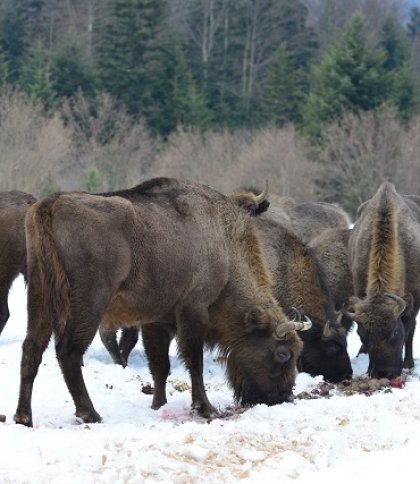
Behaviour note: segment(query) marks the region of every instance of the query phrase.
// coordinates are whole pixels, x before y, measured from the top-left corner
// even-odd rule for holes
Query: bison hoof
[[[95,411],[77,411],[76,414],[76,419],[82,423],[101,423],[102,419],[100,415]]]
[[[18,412],[14,415],[14,419],[15,423],[29,427],[33,427],[33,423],[31,414],[24,412]]]
[[[204,403],[200,404],[193,404],[192,407],[193,411],[197,411],[200,416],[207,419],[217,417],[220,415],[217,409],[211,405],[210,405]]]

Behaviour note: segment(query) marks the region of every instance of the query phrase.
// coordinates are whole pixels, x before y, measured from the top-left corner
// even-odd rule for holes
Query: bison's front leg
[[[8,320],[10,315],[8,305],[8,292],[3,292],[5,293],[0,294],[0,334],[1,334],[4,328],[4,327]]]
[[[406,329],[405,352],[403,366],[403,368],[407,369],[411,369],[414,367],[413,350],[413,340],[415,331],[416,323],[416,318],[417,310],[415,313],[409,316],[403,316],[403,322]]]
[[[167,403],[166,392],[166,382],[170,371],[169,350],[170,343],[174,336],[174,328],[166,324],[154,323],[149,324],[144,324],[141,329],[143,343],[149,366],[149,369],[152,375],[154,384],[154,391],[153,395],[152,408],[156,410]]]
[[[117,337],[117,332],[113,329],[107,329],[102,326],[100,326],[99,330],[99,334],[102,342],[109,353],[114,363],[120,365],[124,367],[127,366],[127,360],[123,358],[121,354],[118,346]]]
[[[191,376],[192,396],[192,408],[197,410],[201,416],[208,418],[218,413],[216,409],[210,404],[205,391],[203,379],[203,354],[204,332],[208,324],[208,313],[207,309],[200,310],[196,308],[189,307],[181,309],[177,316],[177,325],[178,343],[180,354]]]
[[[127,328],[124,328],[121,335],[119,343],[119,353],[122,359],[127,366],[128,363],[128,358],[131,352],[136,345],[138,340],[139,331],[138,327],[131,327]]]

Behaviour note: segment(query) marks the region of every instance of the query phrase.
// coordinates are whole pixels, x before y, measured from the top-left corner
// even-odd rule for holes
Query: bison
[[[348,247],[351,229],[327,229],[309,242],[308,246],[314,252],[315,258],[319,261],[325,272],[327,282],[334,304],[335,310],[339,312],[340,321],[348,333],[353,324],[353,320],[347,317],[341,310],[348,307],[350,299],[354,293],[352,277],[349,264]]]
[[[258,195],[253,191],[235,192],[229,196],[234,202],[252,216],[257,216],[254,220],[257,227],[274,283],[274,295],[284,311],[290,311],[293,306],[309,317],[313,323],[312,329],[301,334],[304,345],[298,364],[299,370],[315,375],[323,375],[326,380],[335,382],[352,377],[352,368],[347,349],[347,329],[341,325],[341,312],[338,321],[326,275],[313,250],[304,244],[292,229],[266,215],[260,217],[268,208],[268,186]],[[100,335],[114,362],[119,364],[122,359],[124,367],[127,362],[128,356],[138,340],[137,328],[123,329],[118,346],[115,331],[100,327]],[[154,364],[157,368],[161,362],[167,368],[169,364],[167,353],[174,331],[164,332],[165,325],[142,327],[143,342],[146,354],[150,355],[149,360],[157,354],[156,347],[162,339],[166,341],[166,354],[163,350],[161,358],[154,358]],[[159,370],[166,374],[167,370]]]
[[[259,198],[263,195],[256,195],[260,192],[254,187],[246,187],[230,195],[235,199],[236,203],[246,210],[250,215],[255,216],[265,213],[271,219],[276,221],[284,227],[294,231],[304,243],[308,243],[312,239],[329,229],[349,229],[351,222],[349,215],[338,205],[324,202],[312,202],[296,203],[292,198],[273,195],[268,195],[268,187],[263,192],[266,198],[256,202],[254,195]]]
[[[345,231],[335,243],[336,249],[340,248],[340,262],[332,257],[324,267],[326,251],[317,251],[305,242],[310,236],[303,237],[296,231],[296,227],[303,232],[306,225],[312,235],[319,233],[318,237],[327,232],[330,225],[348,226],[349,218],[340,208],[334,205],[318,202],[297,205],[287,198],[287,203],[277,203],[274,210],[269,210],[268,191],[267,186],[261,195],[256,195],[256,189],[244,189],[231,195],[235,202],[253,216],[263,242],[269,266],[273,274],[275,296],[282,307],[287,310],[294,306],[309,316],[313,323],[312,328],[301,335],[304,345],[298,365],[299,369],[312,375],[323,375],[326,380],[335,382],[352,377],[352,368],[347,349],[347,342],[346,338],[349,326],[339,310],[344,301],[337,301],[338,289],[343,293],[349,289],[343,287],[349,280],[341,281],[341,287],[336,286],[332,289],[329,285],[333,263],[345,262],[344,268],[348,267],[347,258],[347,245],[348,229],[333,229]],[[294,220],[287,218],[286,213],[293,213]],[[344,293],[339,296],[344,298]]]
[[[341,323],[341,313],[336,312],[332,295],[328,285],[327,277],[321,263],[316,257],[315,252],[309,247],[291,230],[269,218],[259,217],[255,221],[265,248],[267,261],[272,272],[274,281],[274,294],[281,307],[285,309],[294,307],[301,311],[309,317],[313,324],[310,330],[300,334],[304,344],[298,363],[299,370],[314,375],[323,375],[326,380],[336,382],[353,377],[350,359],[347,350],[347,330]]]
[[[416,196],[398,194],[393,184],[384,182],[372,198],[362,205],[349,240],[350,267],[356,296],[352,298],[348,316],[357,322],[359,335],[363,345],[369,356],[369,364],[368,373],[374,377],[394,378],[400,375],[403,368],[410,368],[414,366],[412,347],[415,325],[415,319],[419,309],[420,299],[420,275],[417,269],[417,264],[420,260],[420,198]],[[405,345],[404,361],[402,354]]]
[[[8,297],[10,288],[15,278],[20,274],[26,275],[26,249],[25,242],[24,221],[27,210],[36,200],[32,195],[19,191],[0,192],[0,245],[1,249],[0,254],[0,335],[9,318]]]
[[[102,419],[94,408],[85,385],[81,369],[83,355],[101,324],[117,327],[138,324],[144,328],[163,327],[153,358],[167,352],[167,336],[176,329],[179,353],[191,376],[192,406],[204,417],[216,412],[206,396],[203,380],[203,345],[215,346],[226,358],[227,376],[236,400],[244,405],[262,403],[272,405],[291,400],[297,361],[303,345],[295,330],[310,329],[310,321],[289,321],[272,294],[272,283],[258,232],[249,217],[227,197],[204,185],[168,178],[160,178],[147,181],[131,189],[110,194],[106,197],[81,193],[55,194],[36,203],[29,209],[26,220],[28,279],[28,327],[22,350],[20,390],[15,422],[32,426],[31,404],[33,385],[42,356],[50,338],[54,334],[57,359],[76,408],[76,416],[84,422],[98,422]],[[160,390],[168,374],[156,373],[153,360],[149,362],[155,385],[154,407],[158,408],[166,402],[166,395]]]

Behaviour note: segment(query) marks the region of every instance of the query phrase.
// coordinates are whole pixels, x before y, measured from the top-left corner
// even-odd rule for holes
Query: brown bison
[[[303,345],[295,331],[310,328],[310,322],[289,321],[272,294],[271,279],[258,233],[249,217],[228,198],[206,186],[165,178],[148,180],[137,187],[105,197],[80,193],[56,194],[38,202],[29,209],[26,219],[28,278],[28,329],[23,345],[20,392],[15,422],[32,426],[31,400],[34,380],[44,351],[54,333],[57,358],[76,408],[76,416],[85,422],[99,422],[101,418],[94,408],[87,391],[81,371],[82,357],[101,323],[113,327],[138,324],[144,328],[157,326],[169,335],[176,328],[179,353],[191,375],[192,405],[204,417],[216,412],[207,397],[203,382],[203,344],[217,347],[226,358],[227,375],[236,399],[243,404],[265,403],[271,405],[290,400],[295,379],[295,366]],[[166,402],[166,396],[160,390],[167,374],[157,374],[152,360],[150,366],[155,385],[154,407],[158,407]],[[166,338],[159,339],[154,358],[159,359],[161,353],[167,353]]]
[[[304,344],[298,366],[299,370],[315,375],[323,375],[325,379],[335,382],[352,377],[352,368],[348,353],[346,336],[350,325],[343,326],[343,313],[334,311],[340,308],[344,301],[337,301],[339,289],[343,294],[349,289],[342,286],[349,280],[341,281],[341,287],[334,287],[334,294],[329,285],[334,262],[338,262],[337,258],[329,260],[320,258],[321,253],[316,251],[302,240],[302,236],[295,231],[296,226],[303,232],[305,225],[312,234],[328,232],[329,225],[348,226],[349,218],[340,208],[334,205],[316,202],[297,205],[289,199],[276,205],[274,210],[269,210],[268,191],[267,186],[261,195],[256,195],[256,189],[244,189],[231,195],[235,202],[253,216],[258,229],[265,249],[266,257],[274,279],[274,294],[281,306],[287,311],[293,306],[297,308],[309,317],[313,323],[311,330],[300,334]],[[334,243],[336,251],[340,248],[340,260],[348,269],[347,254],[347,243],[344,239],[348,238],[347,229],[342,229],[344,233]],[[284,215],[293,210],[294,223]],[[279,206],[284,210],[278,211]],[[307,235],[306,240],[312,238]]]
[[[391,183],[385,182],[379,188],[375,195],[360,207],[359,216],[350,235],[349,245],[350,263],[355,293],[348,316],[357,321],[360,338],[369,356],[369,371],[370,376],[394,378],[401,374],[402,368],[410,368],[414,366],[412,347],[415,325],[415,319],[419,309],[420,299],[420,274],[417,268],[420,257],[420,198],[415,196],[399,195]],[[401,353],[405,344],[404,361]]]
[[[266,215],[253,219],[257,227],[274,283],[274,295],[286,313],[294,307],[306,314],[313,322],[312,329],[300,334],[305,344],[298,362],[299,370],[315,375],[323,375],[326,380],[335,382],[352,377],[352,368],[347,350],[346,329],[338,321],[326,276],[312,249],[306,246],[291,229]],[[128,357],[138,340],[137,328],[123,329],[118,345],[115,331],[100,327],[101,337],[114,362],[126,365]],[[267,185],[263,192],[257,195],[253,192],[242,191],[229,195],[234,202],[252,216],[264,214],[269,205],[267,198],[268,190]],[[156,360],[155,366],[164,361],[165,369],[169,364],[167,353],[171,339],[163,330],[164,326],[142,326],[143,342],[146,354],[157,355],[155,347],[163,338],[167,343],[166,353]],[[149,344],[154,347],[149,351]],[[160,373],[167,373],[166,369]]]
[[[0,254],[0,335],[9,318],[8,297],[10,288],[15,278],[20,274],[26,275],[26,248],[25,243],[24,220],[27,210],[36,200],[32,195],[19,191],[0,192],[0,245],[1,249]]]
[[[336,311],[339,311],[339,316],[341,324],[349,331],[354,321],[341,312],[342,309],[348,307],[350,299],[354,293],[351,271],[349,265],[348,246],[351,229],[330,229],[325,231],[310,241],[308,245],[323,268]]]
[[[292,198],[273,195],[268,195],[268,188],[267,185],[264,191],[265,197],[262,201],[256,203],[252,195],[257,196],[258,192],[255,188],[245,188],[231,195],[235,201],[253,216],[266,212],[269,217],[289,229],[294,231],[304,243],[308,243],[312,239],[329,229],[349,229],[351,222],[349,215],[338,205],[324,202],[312,202],[296,203]]]
[[[337,318],[338,314],[335,309],[334,302],[323,267],[312,249],[305,244],[294,232],[269,218],[260,217],[255,219],[265,250],[267,261],[272,273],[274,281],[274,294],[281,307],[285,309],[295,307],[309,317],[313,323],[311,329],[300,334],[304,344],[298,364],[299,370],[314,375],[323,375],[326,380],[336,382],[352,377],[352,369],[350,360],[347,350],[347,329],[341,323],[341,315]]]

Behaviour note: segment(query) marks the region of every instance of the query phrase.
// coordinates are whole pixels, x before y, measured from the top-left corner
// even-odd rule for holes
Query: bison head
[[[302,348],[302,342],[295,332],[309,329],[311,322],[307,319],[300,321],[279,322],[284,320],[284,315],[278,310],[264,310],[257,307],[246,313],[245,330],[242,336],[229,350],[227,358],[227,372],[230,383],[233,387],[235,399],[243,405],[252,405],[261,403],[271,405],[293,400],[292,392],[296,375],[296,363]]]
[[[265,212],[269,208],[270,204],[267,197],[269,192],[268,185],[268,180],[266,182],[264,190],[260,193],[256,190],[252,188],[244,188],[243,191],[233,193],[229,196],[235,203],[237,205],[242,208],[248,213],[252,216],[256,216],[261,214]]]
[[[340,321],[341,315],[339,315],[336,321],[327,321],[326,325],[318,324],[314,324],[310,330],[301,334],[304,345],[301,355],[299,359],[298,367],[300,371],[308,373],[313,376],[322,375],[326,381],[335,383],[352,377],[353,372],[349,356],[347,350],[346,330],[341,326]]]
[[[400,375],[403,368],[402,351],[406,336],[401,317],[408,303],[402,298],[391,293],[379,294],[370,295],[363,299],[351,298],[352,312],[346,312],[358,325],[358,333],[369,356],[369,376],[376,378],[394,378]]]

